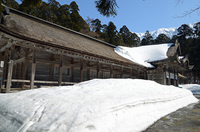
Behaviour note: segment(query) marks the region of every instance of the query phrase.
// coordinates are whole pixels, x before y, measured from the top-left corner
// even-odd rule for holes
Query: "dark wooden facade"
[[[26,14],[5,6],[6,11],[2,13],[0,20],[0,60],[4,62],[2,78],[1,91],[8,93],[16,88],[25,89],[31,89],[46,86],[57,86],[74,84],[79,82],[96,78],[141,78],[146,79],[147,75],[147,68],[134,63],[120,56],[114,52],[115,46],[112,45],[88,36],[37,18]]]

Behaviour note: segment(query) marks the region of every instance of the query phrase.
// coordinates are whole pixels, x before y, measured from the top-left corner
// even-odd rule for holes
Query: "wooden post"
[[[74,82],[74,67],[72,65],[70,73],[71,76],[70,81],[73,82]],[[71,64],[74,64],[74,58],[71,58]]]
[[[27,68],[28,58],[29,50],[27,49],[25,49],[25,58],[23,63],[22,72],[22,80],[25,80],[27,75]],[[24,88],[25,84],[26,83],[22,82],[22,88]]]
[[[81,57],[80,62],[80,82],[84,81],[83,80],[83,59]]]
[[[61,86],[62,84],[62,74],[63,66],[62,68],[63,62],[63,55],[61,53],[60,57],[59,70],[58,81],[58,85]]]
[[[10,89],[12,84],[11,80],[12,82],[12,78],[13,68],[14,60],[13,62],[14,58],[15,46],[12,46],[10,50],[10,60],[8,66],[8,71],[7,80],[6,89],[6,93],[9,93],[10,91]]]
[[[177,86],[176,81],[176,70],[174,70],[174,86]]]
[[[1,66],[2,54],[0,51],[0,68]],[[1,85],[0,87],[0,94],[1,92]],[[0,81],[2,85],[2,80],[0,80]],[[3,78],[2,77],[2,79],[3,79]]]
[[[30,89],[33,89],[34,87],[35,74],[36,68],[36,61],[35,56],[36,52],[34,49],[32,57],[32,62],[31,75],[30,85]]]
[[[168,81],[168,85],[171,85],[171,81],[170,74],[170,70],[168,68],[168,77],[169,75]]]
[[[53,76],[54,78],[54,64],[49,64],[49,81],[53,81],[54,80]],[[54,54],[51,54],[50,59],[50,61],[54,61]]]
[[[4,81],[7,77],[8,63],[8,49],[6,49],[4,55],[4,62],[3,71],[3,75],[2,80],[1,89],[4,88],[5,88],[5,81]]]
[[[179,83],[178,71],[179,70],[176,71],[177,77],[177,87]]]
[[[130,68],[130,78],[134,79],[133,78],[133,70],[134,69]]]
[[[110,78],[111,78],[115,77],[113,75],[113,68],[114,70],[113,65],[111,65],[110,68]]]
[[[124,68],[122,65],[121,70],[121,78],[123,78],[123,74]]]
[[[100,64],[101,63],[97,62],[97,78],[100,78]]]
[[[144,79],[147,80],[147,73],[145,69],[144,72]]]
[[[138,69],[137,75],[138,77],[136,78],[140,79],[141,78],[140,75],[140,69]]]
[[[90,70],[89,66],[90,62],[88,62],[87,65],[87,80],[88,80],[92,79],[90,77]]]
[[[49,66],[49,81],[53,81],[54,79],[53,80],[54,72],[54,66],[55,65],[51,64]]]

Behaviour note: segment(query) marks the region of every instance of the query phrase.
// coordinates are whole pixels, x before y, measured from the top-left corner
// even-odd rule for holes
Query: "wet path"
[[[146,130],[143,132],[200,132],[200,101],[199,103],[193,104],[190,105],[168,115],[162,118],[156,122]],[[200,97],[196,96],[200,99],[199,97]]]

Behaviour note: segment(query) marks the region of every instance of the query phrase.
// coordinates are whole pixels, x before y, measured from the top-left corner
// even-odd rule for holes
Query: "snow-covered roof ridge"
[[[130,47],[119,46],[115,48],[115,52],[122,56],[123,57],[132,61],[136,63],[144,66],[149,68],[153,68],[154,67],[150,62],[162,60],[167,59],[168,57],[167,53],[170,47],[172,48],[174,44],[172,43],[162,43],[164,44],[149,45],[145,46],[135,47],[130,48]]]

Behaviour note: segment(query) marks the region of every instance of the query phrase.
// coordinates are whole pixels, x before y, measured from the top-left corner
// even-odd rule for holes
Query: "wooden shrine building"
[[[166,53],[167,57],[166,59],[149,62],[156,68],[149,69],[148,72],[148,80],[153,80],[161,84],[167,85],[171,85],[178,86],[178,84],[185,83],[190,83],[191,73],[191,69],[194,67],[191,65],[189,65],[189,60],[187,54],[186,56],[182,56],[180,57],[181,52],[180,45],[177,40],[173,45],[169,47]]]
[[[0,59],[3,64],[2,75],[1,92],[5,92],[8,93],[16,88],[27,89],[33,89],[34,87],[67,85],[95,78],[141,78],[146,79],[147,68],[126,59],[114,52],[115,46],[91,37],[58,25],[45,21],[41,19],[21,12],[3,5],[5,9],[5,11],[1,13],[0,20]]]

